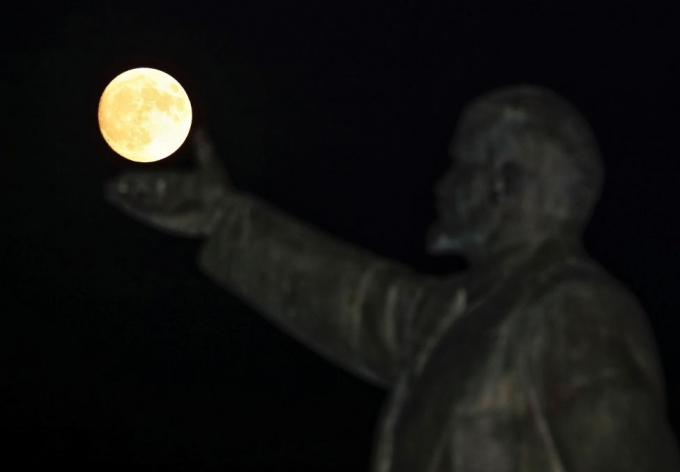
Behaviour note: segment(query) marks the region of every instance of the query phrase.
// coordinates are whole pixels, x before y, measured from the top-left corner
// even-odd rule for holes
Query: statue
[[[213,282],[238,295],[293,336],[340,365],[392,392],[381,422],[373,466],[373,471],[538,472],[606,472],[680,471],[679,449],[666,417],[663,379],[652,334],[641,306],[629,291],[586,255],[579,240],[600,192],[602,173],[596,142],[586,121],[568,102],[547,89],[518,85],[494,91],[477,99],[464,110],[451,145],[453,166],[436,187],[440,220],[431,228],[427,247],[434,254],[454,252],[467,256],[471,269],[463,275],[440,277],[421,275],[402,265],[349,245],[281,213],[256,197],[232,189],[204,131],[195,134],[199,170],[193,173],[149,172],[124,174],[106,187],[109,200],[128,214],[169,233],[206,238],[198,264]]]

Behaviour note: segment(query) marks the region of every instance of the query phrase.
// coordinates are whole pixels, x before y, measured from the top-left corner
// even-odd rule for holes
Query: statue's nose
[[[456,189],[455,180],[456,182],[456,175],[451,171],[446,174],[436,183],[434,193],[438,200],[444,200],[450,198]]]

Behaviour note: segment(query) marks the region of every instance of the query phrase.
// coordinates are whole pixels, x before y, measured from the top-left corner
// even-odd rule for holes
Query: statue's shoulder
[[[565,297],[570,300],[591,305],[595,308],[604,308],[603,304],[612,309],[621,309],[624,305],[628,310],[642,311],[642,307],[633,293],[605,268],[596,261],[586,256],[579,256],[566,259],[535,274],[535,294],[534,301],[539,303],[543,301],[564,301]]]
[[[568,350],[558,355],[562,360],[571,359],[577,364],[578,369],[592,368],[600,372],[607,370],[626,370],[630,375],[647,378],[657,392],[661,392],[661,372],[653,333],[642,305],[631,291],[606,269],[593,260],[584,258],[566,263],[554,274],[554,278],[546,282],[541,294],[533,300],[533,321],[545,338],[550,340],[551,351],[558,350],[557,346],[563,346]],[[584,357],[579,361],[574,356],[579,351]]]

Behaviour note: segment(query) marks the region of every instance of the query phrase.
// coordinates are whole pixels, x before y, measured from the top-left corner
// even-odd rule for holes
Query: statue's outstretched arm
[[[437,279],[418,276],[406,267],[340,241],[288,216],[262,201],[234,190],[205,130],[199,129],[193,135],[198,166],[195,171],[135,171],[122,174],[106,186],[106,199],[134,219],[170,234],[208,239],[198,261],[202,268],[215,282],[243,299],[295,337],[337,363],[367,379],[386,386],[391,383],[412,352],[425,342],[429,332],[437,325],[443,313],[464,308],[458,293]],[[424,302],[427,308],[414,316]]]
[[[200,265],[213,280],[241,297],[296,338],[342,366],[378,384],[389,385],[400,371],[408,356],[410,337],[420,324],[420,320],[414,324],[414,317],[425,300],[440,292],[446,298],[453,298],[454,292],[436,290],[437,282],[415,274],[406,267],[340,241],[280,212],[257,198],[236,194],[225,199],[221,223],[210,237],[200,256]]]

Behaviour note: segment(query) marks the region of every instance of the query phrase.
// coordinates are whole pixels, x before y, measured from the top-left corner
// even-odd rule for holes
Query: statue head
[[[471,261],[491,259],[497,254],[516,248],[533,246],[552,238],[567,239],[578,242],[600,194],[602,171],[598,148],[591,130],[583,116],[567,101],[549,90],[531,86],[515,86],[493,91],[480,97],[464,109],[449,149],[454,164],[437,185],[436,192],[439,221],[432,227],[427,248],[432,254],[457,253],[467,256]]]

